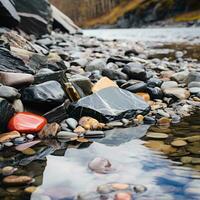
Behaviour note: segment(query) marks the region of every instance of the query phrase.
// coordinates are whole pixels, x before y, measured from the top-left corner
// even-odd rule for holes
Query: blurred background
[[[53,4],[61,10],[68,16],[78,25],[83,28],[122,28],[154,26],[200,26],[200,0],[50,0],[52,4]]]

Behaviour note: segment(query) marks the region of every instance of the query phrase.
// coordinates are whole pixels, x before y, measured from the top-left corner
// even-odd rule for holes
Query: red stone
[[[33,133],[38,132],[47,124],[47,120],[43,117],[32,113],[26,112],[19,112],[11,118],[8,124],[8,129],[11,131],[17,131],[23,133]]]

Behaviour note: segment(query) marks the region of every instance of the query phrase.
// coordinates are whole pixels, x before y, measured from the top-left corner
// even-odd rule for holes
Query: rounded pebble
[[[177,147],[181,147],[187,145],[187,142],[183,140],[174,140],[171,144],[172,146]]]
[[[158,139],[164,139],[168,138],[168,135],[164,133],[148,132],[146,136],[149,138]]]

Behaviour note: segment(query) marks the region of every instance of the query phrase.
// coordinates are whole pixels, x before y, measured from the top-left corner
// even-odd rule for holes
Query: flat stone
[[[38,144],[42,141],[39,140],[35,140],[33,141],[24,143],[17,146],[14,148],[18,151],[25,151],[25,150]]]
[[[182,100],[189,98],[190,94],[191,93],[187,90],[183,88],[166,88],[168,89],[164,89],[163,91],[166,96],[174,96],[179,99]]]
[[[34,133],[38,132],[46,125],[47,121],[45,118],[35,114],[27,112],[26,112],[17,113],[17,114],[11,118],[8,124],[8,129],[12,131],[18,131],[22,133]]]
[[[27,176],[8,176],[3,179],[3,184],[7,186],[20,186],[29,184],[33,179],[31,177]]]
[[[199,87],[200,87],[200,80],[199,82],[195,81],[197,82],[194,81],[192,83],[191,81],[188,85],[188,88]]]
[[[32,84],[34,81],[34,76],[30,74],[20,73],[1,72],[0,73],[0,83],[4,84],[3,85],[15,87],[26,86]]]
[[[6,100],[14,101],[12,100],[17,99],[21,97],[21,96],[17,89],[13,88],[14,87],[4,86],[0,86],[0,97],[3,98],[8,99]]]
[[[31,194],[34,193],[37,189],[37,187],[33,186],[31,186],[26,188],[25,187],[24,192]]]
[[[13,142],[6,142],[5,141],[4,146],[8,147],[12,147],[14,145]]]
[[[122,127],[123,125],[123,123],[119,121],[112,121],[114,122],[110,122],[106,124],[107,126],[112,128],[113,127]]]
[[[105,133],[102,131],[88,131],[84,133],[85,138],[101,138],[105,137]]]
[[[194,136],[190,136],[185,139],[189,142],[196,142],[200,141],[200,135],[196,135]]]
[[[190,72],[188,76],[188,84],[195,81],[196,82],[200,82],[200,72],[197,72],[193,71],[195,72]]]
[[[3,168],[2,169],[2,173],[4,176],[8,176],[14,173],[14,172],[18,169],[11,166],[7,166]]]
[[[107,77],[112,80],[117,80],[121,79],[124,80],[128,80],[128,76],[124,73],[118,70],[107,69],[103,69],[102,71],[102,75]]]
[[[114,82],[108,78],[106,77],[102,77],[92,88],[92,92],[94,93],[102,89],[110,87],[118,87],[118,85]]]
[[[162,133],[148,132],[146,135],[146,137],[156,139],[165,139],[169,137],[167,134],[163,133]]]
[[[61,131],[57,134],[57,138],[62,139],[69,139],[69,140],[73,138],[76,138],[78,135],[76,133],[64,131]]]
[[[11,140],[17,138],[21,136],[19,132],[17,131],[13,131],[11,132],[0,134],[0,143],[3,143]]]
[[[36,151],[35,150],[31,148],[28,148],[22,151],[21,152],[25,155],[29,155],[29,156],[37,154],[36,153]]]
[[[200,93],[200,87],[190,87],[189,90],[191,94],[195,94]]]
[[[126,90],[127,90],[133,93],[143,92],[146,91],[147,87],[146,83],[142,82],[138,82],[126,88]]]
[[[132,200],[132,195],[128,192],[120,192],[116,194],[115,195],[114,200]]]
[[[74,128],[74,133],[81,134],[86,132],[86,131],[82,126],[78,126],[75,130]]]
[[[27,139],[32,140],[33,140],[35,136],[31,134],[27,134],[26,137]]]
[[[178,86],[177,82],[175,81],[166,81],[162,83],[161,88],[163,90],[169,88],[177,88]]]
[[[184,164],[190,164],[192,161],[192,157],[187,156],[183,156],[182,158],[181,156],[181,162]]]
[[[183,140],[174,140],[171,144],[172,146],[177,147],[181,147],[187,145],[187,144],[188,143]]]

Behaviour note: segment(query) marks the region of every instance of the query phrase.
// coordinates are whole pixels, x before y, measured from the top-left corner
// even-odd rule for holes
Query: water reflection
[[[95,142],[91,144],[88,148],[78,149],[71,148],[66,151],[64,157],[51,156],[53,155],[47,156],[47,164],[43,176],[43,182],[37,191],[33,194],[31,199],[36,200],[39,194],[50,196],[54,200],[71,198],[79,192],[87,192],[96,191],[97,186],[108,183],[117,182],[145,185],[148,189],[146,192],[136,196],[134,199],[141,199],[162,200],[160,199],[174,200],[179,198],[182,200],[195,199],[200,199],[199,192],[194,189],[200,184],[200,179],[193,179],[196,173],[188,168],[180,167],[174,167],[176,163],[165,158],[165,156],[152,151],[142,145],[144,142],[140,140],[133,140],[123,143],[118,146],[107,146],[109,145]],[[88,163],[96,157],[103,157],[109,160],[117,170],[110,174],[98,174],[89,170]]]

